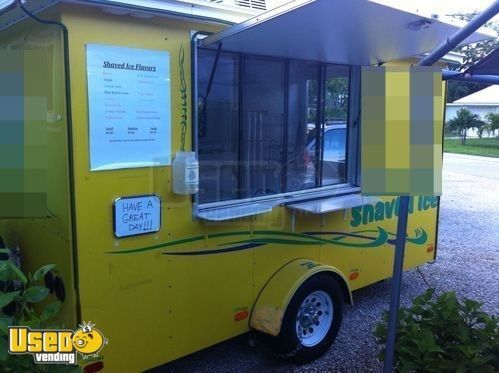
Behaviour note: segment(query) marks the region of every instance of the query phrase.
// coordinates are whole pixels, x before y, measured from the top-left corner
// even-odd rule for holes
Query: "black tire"
[[[300,286],[293,296],[285,312],[280,333],[278,336],[269,338],[270,345],[276,353],[297,363],[302,364],[307,363],[316,359],[325,353],[332,345],[339,331],[341,325],[344,305],[342,292],[339,284],[332,276],[324,273],[320,273],[313,276]],[[332,303],[333,313],[333,317],[328,329],[324,327],[325,334],[316,344],[307,346],[301,343],[309,343],[298,336],[297,327],[297,320],[299,312],[303,315],[303,307],[301,311],[300,307],[308,296],[317,291],[322,291],[329,295]]]

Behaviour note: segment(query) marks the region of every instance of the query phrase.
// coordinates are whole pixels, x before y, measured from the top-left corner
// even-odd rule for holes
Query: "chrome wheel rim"
[[[312,347],[320,343],[324,338],[328,332],[332,324],[333,318],[333,306],[331,297],[325,292],[321,290],[317,290],[308,295],[303,301],[299,308],[296,320],[296,331],[298,338],[303,346],[308,347]]]

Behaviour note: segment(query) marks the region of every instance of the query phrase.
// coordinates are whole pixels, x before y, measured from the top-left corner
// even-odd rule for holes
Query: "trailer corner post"
[[[389,323],[384,361],[383,373],[391,373],[393,370],[393,364],[395,347],[397,324],[397,315],[399,307],[400,297],[400,290],[402,281],[403,265],[405,249],[407,225],[408,219],[408,209],[410,197],[408,196],[401,196],[399,202],[399,210],[397,226],[397,231],[393,269],[393,274],[391,282],[391,290],[389,316]]]

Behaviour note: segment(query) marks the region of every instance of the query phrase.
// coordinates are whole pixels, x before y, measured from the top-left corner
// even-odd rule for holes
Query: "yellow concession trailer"
[[[361,65],[409,65],[457,29],[452,25],[367,1],[296,1],[232,26],[250,13],[223,5],[175,1],[55,1],[29,0],[23,3],[4,1],[0,16],[0,46],[3,74],[21,77],[20,90],[15,92],[2,82],[2,96],[22,97],[24,115],[16,122],[24,132],[24,170],[39,170],[28,174],[22,194],[2,192],[3,215],[0,221],[0,235],[8,247],[20,247],[22,270],[31,271],[50,262],[57,265],[50,275],[55,295],[64,304],[60,318],[64,328],[74,329],[83,321],[92,321],[108,340],[96,362],[79,361],[89,371],[144,371],[254,329],[282,354],[293,352],[296,361],[308,361],[327,351],[341,326],[343,304],[352,302],[352,291],[391,276],[399,198],[360,196],[360,105]],[[435,260],[439,197],[411,197],[405,269]],[[42,214],[30,210],[30,201],[41,201]],[[479,40],[480,35],[472,35],[466,42]],[[17,198],[25,207],[16,211]]]

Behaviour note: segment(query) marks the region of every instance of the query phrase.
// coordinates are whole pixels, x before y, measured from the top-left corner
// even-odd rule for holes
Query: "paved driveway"
[[[454,173],[465,175],[482,177],[499,180],[499,158],[483,157],[448,153],[444,153],[444,171]]]
[[[499,314],[499,220],[499,159],[495,159],[446,153],[444,157],[443,184],[443,196],[441,200],[438,257],[435,263],[422,266],[421,270],[428,282],[439,292],[454,290],[460,296],[474,299],[483,302],[485,310]],[[346,307],[342,328],[333,346],[327,354],[309,365],[297,366],[276,358],[259,348],[248,347],[248,336],[245,335],[212,347],[164,366],[157,372],[276,372],[300,371],[365,372],[382,372],[382,365],[377,361],[378,346],[372,334],[374,328],[381,318],[384,309],[389,309],[389,281],[384,281],[354,292],[355,305]],[[413,298],[425,291],[426,285],[416,269],[404,273],[401,300],[402,305],[409,305]]]

